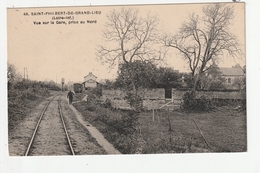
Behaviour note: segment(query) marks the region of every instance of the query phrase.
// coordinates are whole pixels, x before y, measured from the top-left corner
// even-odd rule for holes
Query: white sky
[[[114,78],[116,75],[116,69],[110,70],[107,65],[101,65],[101,61],[96,61],[96,54],[97,45],[102,44],[110,44],[102,41],[102,32],[106,19],[106,14],[113,8],[121,9],[121,6],[112,7],[100,6],[87,7],[61,8],[46,8],[30,9],[26,8],[14,9],[8,9],[7,13],[8,51],[8,61],[16,66],[19,72],[23,75],[25,66],[27,68],[29,78],[35,80],[52,80],[60,83],[61,78],[65,78],[65,82],[72,81],[83,81],[85,75],[91,72],[97,76],[98,80],[108,78]],[[165,32],[175,34],[181,26],[183,20],[187,19],[189,14],[193,12],[197,14],[201,13],[201,9],[204,4],[191,5],[189,4],[181,4],[177,5],[144,5],[136,6],[140,11],[140,15],[144,15],[150,12],[158,15],[160,22],[158,28],[162,34]],[[75,15],[75,20],[97,20],[98,24],[72,25],[34,25],[33,21],[51,21],[52,15],[42,16],[24,16],[23,13],[39,12],[74,11],[101,11],[101,15]],[[235,16],[234,23],[231,27],[231,32],[237,35],[241,42],[244,43],[244,12],[242,3],[235,4]],[[180,54],[175,49],[170,49],[167,60],[168,66],[173,67],[177,70],[186,72],[189,71],[188,66],[181,58]],[[220,63],[220,66],[231,66],[237,63],[245,65],[245,58],[242,56],[240,60],[225,56]]]

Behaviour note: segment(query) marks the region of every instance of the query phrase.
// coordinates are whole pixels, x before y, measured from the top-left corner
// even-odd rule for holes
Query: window
[[[228,83],[231,83],[231,78],[228,78]]]

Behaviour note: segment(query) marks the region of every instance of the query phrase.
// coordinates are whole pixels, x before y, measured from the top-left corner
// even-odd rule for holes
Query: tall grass
[[[199,147],[201,147],[201,144],[198,144],[198,140],[191,138],[178,137],[174,136],[169,132],[161,135],[151,135],[152,128],[141,127],[142,125],[139,120],[133,120],[140,114],[136,114],[132,111],[127,111],[115,110],[107,108],[102,107],[98,105],[92,104],[87,104],[82,102],[74,104],[74,105],[83,115],[85,119],[95,126],[105,137],[108,141],[114,145],[121,153],[126,154],[141,154],[164,153],[175,153],[196,152]],[[143,124],[143,126],[152,125],[150,122],[145,122],[148,124]],[[162,123],[165,124],[166,122]]]
[[[29,103],[35,101],[40,98],[49,95],[48,87],[49,86],[41,82],[31,81],[27,80],[23,80],[21,81],[10,83],[8,85],[8,119],[9,129],[12,129],[18,121],[22,120],[26,115],[26,111],[29,106]]]

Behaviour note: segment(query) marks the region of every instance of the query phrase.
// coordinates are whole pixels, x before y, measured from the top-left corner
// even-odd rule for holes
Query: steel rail
[[[33,142],[37,131],[40,123],[43,117],[43,115],[44,115],[46,110],[50,103],[56,96],[54,96],[46,105],[43,110],[41,115],[40,116],[40,117],[37,123],[34,131],[29,144],[25,153],[25,156],[28,156],[29,152],[31,148],[31,146]]]
[[[60,98],[59,96],[58,106],[61,119],[65,133],[69,144],[72,155],[75,155],[73,148],[71,143],[70,138],[67,131],[63,117],[63,116],[60,104]]]

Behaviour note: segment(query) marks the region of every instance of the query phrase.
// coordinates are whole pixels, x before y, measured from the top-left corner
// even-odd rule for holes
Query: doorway
[[[165,88],[165,98],[167,99],[171,99],[172,97],[172,88]]]

